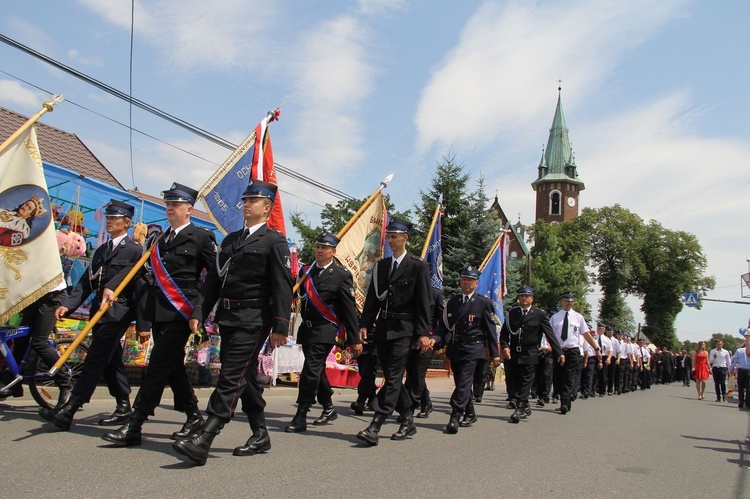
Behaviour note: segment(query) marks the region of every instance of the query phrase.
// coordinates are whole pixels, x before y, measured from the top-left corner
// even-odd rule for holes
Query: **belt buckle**
[[[522,347],[519,345],[517,345],[516,348],[516,352],[522,352]]]
[[[231,309],[230,303],[231,303],[229,299],[224,298],[223,300],[222,298],[222,305],[224,309],[229,310]]]
[[[305,326],[309,328],[313,328],[312,321],[309,320],[305,320],[304,323]]]

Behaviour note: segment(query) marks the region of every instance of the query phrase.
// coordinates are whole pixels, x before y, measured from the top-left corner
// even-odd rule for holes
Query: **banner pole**
[[[437,221],[438,216],[442,207],[443,195],[441,192],[433,216],[430,227],[426,236],[425,242],[421,254],[421,258],[424,259],[428,250],[429,242],[432,236],[433,231]]]
[[[378,187],[370,196],[337,234],[337,238],[341,239],[374,201],[383,189],[385,189],[395,174],[390,174],[382,181]],[[293,294],[296,294],[301,285],[307,277],[307,274],[303,274],[299,281],[293,286]]]
[[[499,245],[502,238],[505,234],[504,229],[493,244],[491,248],[485,257],[483,261],[478,270],[481,272],[484,268],[494,252]]]
[[[42,109],[29,119],[18,129],[0,145],[0,154],[6,150],[16,139],[26,131],[47,112],[51,112],[54,110],[54,106],[64,101],[64,97],[61,95],[53,95],[49,100],[44,103]]]
[[[90,331],[111,306],[110,301],[102,301],[100,308],[80,333],[76,337],[70,345],[60,356],[58,360],[48,373],[50,376],[54,376]],[[143,254],[141,258],[133,267],[114,291],[114,302],[124,288],[128,285],[135,275],[150,257],[152,250],[150,249]]]

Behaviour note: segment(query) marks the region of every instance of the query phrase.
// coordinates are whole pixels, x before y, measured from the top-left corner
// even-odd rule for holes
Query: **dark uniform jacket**
[[[429,334],[431,297],[428,265],[419,258],[407,252],[398,268],[391,276],[392,256],[378,261],[369,286],[360,321],[360,328],[371,328],[373,323],[376,325],[376,337],[378,341],[384,341],[407,337],[425,336]]]
[[[355,301],[352,274],[347,270],[333,262],[324,270],[319,269],[314,262],[308,277],[311,281],[320,297],[335,314],[344,327],[347,337],[347,343],[351,345],[360,344],[358,332],[358,316]],[[297,342],[302,345],[319,343],[326,344],[334,344],[338,329],[335,325],[322,317],[307,297],[304,283],[299,287],[299,294],[302,300],[301,323],[298,333]],[[299,277],[303,277],[303,270],[300,269]]]
[[[291,309],[293,278],[291,274],[291,260],[287,241],[282,234],[264,224],[251,235],[245,238],[242,230],[231,233],[225,237],[219,250],[217,266],[211,266],[192,317],[203,322],[218,300],[215,322],[220,325],[233,326],[266,327],[279,334],[288,335]]]
[[[88,298],[91,293],[95,293],[90,310],[90,319],[98,312],[101,304],[102,290],[109,281],[124,269],[128,269],[142,257],[143,247],[138,243],[126,236],[107,254],[107,244],[99,245],[92,257],[90,267],[64,301],[62,305],[68,309],[68,316],[72,313]],[[143,278],[137,278],[132,280],[98,322],[102,324],[136,320],[138,331],[147,331],[151,330],[151,324],[143,318],[143,309],[138,307],[139,301],[147,291],[146,282]]]
[[[538,349],[543,335],[545,336],[555,355],[559,356],[563,354],[561,347],[553,332],[545,312],[537,308],[532,307],[524,318],[521,308],[514,308],[509,311],[502,328],[500,340],[503,349],[509,348],[511,352],[511,363],[522,364],[538,364]]]
[[[451,361],[459,361],[486,358],[485,348],[489,348],[490,358],[499,357],[499,353],[492,302],[485,297],[474,293],[467,303],[462,303],[463,294],[458,294],[447,301],[440,331],[443,341],[447,345],[446,354]]]
[[[167,271],[176,284],[191,303],[195,306],[198,296],[198,282],[204,269],[210,274],[215,266],[216,259],[215,255],[216,249],[215,237],[212,232],[198,227],[191,223],[178,233],[168,245],[165,241],[170,232],[158,237],[158,245],[162,262]],[[184,320],[184,318],[170,302],[161,290],[154,279],[148,287],[145,308],[146,317],[153,322],[168,322]],[[108,283],[106,287],[114,290],[131,268],[126,268]],[[150,247],[155,243],[153,238],[146,243]],[[139,274],[145,274],[147,269],[142,269]]]

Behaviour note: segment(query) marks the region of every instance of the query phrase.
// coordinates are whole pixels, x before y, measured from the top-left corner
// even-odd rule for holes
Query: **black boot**
[[[417,433],[417,428],[414,423],[414,419],[411,411],[409,411],[402,416],[402,422],[399,428],[396,433],[391,436],[391,440],[405,440],[407,437],[412,436]]]
[[[332,402],[323,404],[323,411],[320,417],[314,420],[313,423],[315,425],[324,425],[328,423],[337,419],[338,415],[334,407]]]
[[[270,437],[266,427],[264,414],[261,410],[260,414],[249,415],[250,423],[253,433],[244,446],[236,447],[233,452],[233,455],[240,456],[252,455],[270,450],[271,446]]]
[[[64,431],[68,431],[71,426],[74,414],[83,406],[84,400],[80,397],[76,395],[72,395],[67,402],[57,409],[41,408],[38,414],[45,420],[54,424],[55,426]]]
[[[460,425],[459,420],[461,416],[462,412],[458,409],[454,408],[451,414],[448,425],[446,427],[446,432],[450,434],[456,434],[458,431]]]
[[[420,418],[428,418],[430,413],[432,412],[434,408],[432,402],[428,400],[427,403],[422,405],[419,414],[415,417]]]
[[[290,424],[285,427],[284,431],[288,433],[298,433],[306,431],[307,427],[306,418],[307,413],[310,408],[310,404],[299,404],[297,410],[297,411]]]
[[[187,418],[181,429],[173,433],[170,438],[174,440],[189,439],[199,434],[203,428],[205,421],[199,410],[196,408],[187,412]]]
[[[363,415],[365,407],[367,401],[367,397],[360,395],[357,400],[350,405],[351,409],[355,412],[356,415]]]
[[[141,446],[141,431],[143,423],[147,420],[147,416],[137,410],[132,413],[132,414],[127,423],[114,432],[105,433],[101,438],[106,441],[114,444],[118,446]]]
[[[459,424],[460,427],[471,427],[477,420],[477,418],[474,406],[472,402],[469,402],[463,417]]]
[[[132,414],[132,409],[128,395],[116,397],[116,409],[109,417],[100,419],[97,423],[102,426],[111,426],[122,425],[129,419]]]
[[[71,381],[70,376],[66,375],[59,375],[56,378],[56,383],[60,391],[58,396],[58,400],[55,407],[55,410],[62,408],[64,404],[68,401],[71,395],[72,391]]]
[[[527,409],[523,402],[518,402],[518,406],[510,418],[510,423],[519,423],[521,419],[525,419],[530,413],[530,409],[527,415]]]
[[[215,416],[209,416],[199,434],[191,438],[178,440],[172,444],[173,449],[179,453],[185,456],[198,465],[203,465],[206,463],[211,445],[216,436],[224,426],[224,421]]]
[[[379,432],[386,417],[383,413],[376,413],[373,418],[369,426],[365,430],[361,431],[357,434],[357,438],[367,443],[372,446],[378,446]]]

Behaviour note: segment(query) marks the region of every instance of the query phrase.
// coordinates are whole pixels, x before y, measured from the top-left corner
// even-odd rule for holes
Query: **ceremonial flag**
[[[0,262],[0,324],[5,323],[13,316],[59,285],[64,277],[53,223],[49,197],[43,171],[42,161],[38,146],[35,127],[30,127],[13,141],[0,155]]]
[[[503,310],[503,297],[507,294],[506,279],[506,241],[507,237],[504,233],[499,239],[499,241],[483,268],[478,281],[476,292],[486,297],[492,301],[495,314],[502,322],[504,321]]]
[[[362,310],[372,274],[374,264],[381,258],[385,239],[385,224],[386,214],[384,197],[381,193],[376,200],[369,206],[343,236],[336,249],[335,257],[339,264],[345,267],[352,273],[353,277],[355,296],[358,309]]]
[[[441,241],[441,220],[442,214],[439,213],[428,242],[427,251],[425,255],[425,260],[429,266],[431,286],[438,289],[443,289],[443,259]]]
[[[202,187],[199,195],[209,215],[223,235],[243,228],[244,220],[242,213],[243,202],[241,197],[251,178],[277,184],[277,182],[268,124],[279,119],[280,110],[268,113],[252,132],[224,162]],[[277,192],[274,204],[267,223],[269,227],[274,228],[286,236],[280,192]]]

